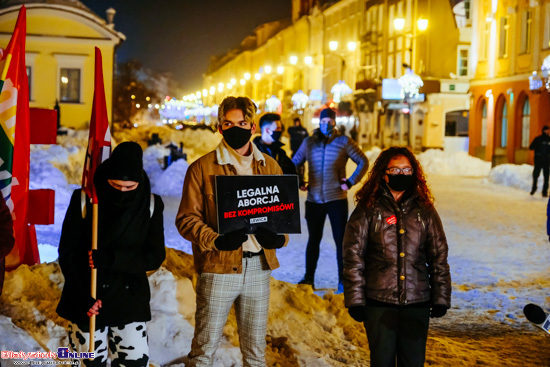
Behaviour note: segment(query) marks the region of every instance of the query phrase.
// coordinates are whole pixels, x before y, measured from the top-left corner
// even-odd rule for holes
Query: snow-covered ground
[[[537,195],[529,196],[531,166],[502,165],[491,169],[490,164],[462,153],[448,154],[441,151],[427,151],[418,156],[424,168],[446,231],[449,247],[449,256],[453,285],[453,307],[446,318],[433,322],[435,333],[448,333],[451,343],[458,343],[452,336],[487,325],[484,337],[493,337],[491,328],[512,328],[525,333],[533,330],[522,315],[523,304],[533,302],[547,307],[550,303],[548,272],[550,242],[546,233],[546,200]],[[42,261],[55,261],[61,225],[71,192],[79,183],[85,143],[72,144],[77,138],[82,140],[82,134],[73,133],[73,138],[65,138],[63,145],[33,147],[31,166],[31,188],[47,187],[56,189],[56,224],[49,226],[38,226],[37,231]],[[156,272],[150,279],[153,290],[153,320],[150,325],[153,361],[163,364],[186,353],[192,335],[191,313],[187,314],[187,321],[178,310],[175,288],[186,287],[167,270]],[[180,199],[180,192],[188,163],[179,160],[164,172],[161,168],[162,157],[167,153],[163,147],[156,146],[147,148],[144,155],[144,165],[151,179],[153,190],[162,195],[165,205],[165,233],[167,246],[190,253],[190,244],[177,233],[174,222]],[[302,234],[290,235],[289,245],[277,252],[282,267],[273,272],[274,278],[295,284],[304,274],[305,250],[308,236],[305,220],[302,218]],[[316,288],[336,288],[337,278],[335,252],[330,223],[326,221],[316,277]],[[214,147],[219,140],[219,135],[195,130],[191,136],[181,136],[176,139],[191,139],[184,147],[190,157],[197,157]],[[319,359],[319,354],[304,347],[299,348],[300,362],[313,366],[338,365],[331,358]],[[1,315],[3,310],[0,306],[0,336],[5,332],[20,339],[22,331],[14,329]],[[238,361],[240,351],[227,343],[221,353],[230,361]],[[374,149],[366,152],[372,164],[381,150]],[[427,360],[440,365],[445,358],[434,355]],[[352,197],[356,188],[349,194],[350,214],[354,206]],[[491,364],[500,359],[483,358],[481,363]],[[125,136],[142,141],[148,135],[142,132],[137,137]],[[301,193],[300,202],[303,217],[305,194]],[[342,300],[328,293],[324,296],[330,300]],[[36,342],[32,338],[26,341],[29,348]],[[516,356],[512,349],[509,357],[512,362]],[[281,302],[292,302],[282,297]],[[350,163],[348,171],[354,168]],[[175,344],[179,350],[173,351]]]

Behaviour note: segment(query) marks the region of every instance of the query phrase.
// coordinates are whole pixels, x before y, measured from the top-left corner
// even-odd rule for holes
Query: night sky
[[[159,71],[172,73],[174,79],[183,92],[193,92],[202,87],[202,74],[206,71],[210,56],[221,54],[238,45],[245,36],[251,33],[256,26],[266,22],[291,17],[291,0],[149,0],[80,0],[100,17],[105,18],[105,10],[110,7],[116,8],[115,29],[125,34],[127,38],[117,51],[118,62],[134,59],[138,60],[146,67]]]

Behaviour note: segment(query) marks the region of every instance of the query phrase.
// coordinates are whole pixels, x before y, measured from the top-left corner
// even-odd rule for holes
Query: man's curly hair
[[[249,122],[251,125],[254,121],[257,109],[255,104],[250,98],[246,97],[240,97],[228,96],[223,100],[219,106],[218,111],[218,123],[221,124],[227,112],[233,109],[238,109],[242,111],[245,121]]]

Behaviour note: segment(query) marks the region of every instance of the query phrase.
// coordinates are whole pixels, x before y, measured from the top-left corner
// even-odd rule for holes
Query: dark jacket
[[[543,133],[535,138],[531,143],[529,147],[530,150],[534,150],[534,158],[535,164],[544,164],[548,165],[550,162],[550,138],[547,134]]]
[[[346,178],[346,163],[350,157],[357,165],[356,169],[348,179],[351,185],[358,183],[367,171],[368,167],[368,159],[355,143],[349,137],[340,135],[335,129],[327,139],[317,128],[310,137],[306,138],[298,151],[292,159],[293,163],[299,168],[306,160],[308,163],[308,174],[309,184],[307,201],[320,204],[347,198],[347,192],[341,189],[341,179]]]
[[[307,131],[304,127],[300,125],[301,126],[293,126],[288,128],[288,132],[290,136],[290,143],[291,151],[295,153],[299,148],[305,138],[309,136],[308,132]]]
[[[141,212],[131,213],[122,212],[111,219],[112,223],[105,223],[101,218],[110,215],[102,210],[101,197],[99,207],[99,226],[98,249],[109,253],[109,261],[104,268],[98,267],[97,290],[97,299],[102,299],[102,306],[96,319],[97,327],[121,325],[141,321],[149,321],[151,317],[150,306],[150,290],[146,271],[155,270],[160,266],[165,257],[163,225],[163,203],[160,197],[155,195],[154,209],[152,217],[150,211],[150,188],[147,189],[143,204],[145,208]],[[86,210],[86,218],[82,219],[81,204],[81,189],[76,189],[73,194],[64,220],[59,247],[59,262],[65,281],[57,312],[60,316],[75,323],[84,331],[88,331],[88,319],[86,313],[90,306],[90,268],[88,262],[88,252],[91,248],[92,206],[87,199]],[[107,241],[113,231],[120,231],[120,237],[128,240]],[[139,234],[132,237],[132,233]]]
[[[352,214],[346,227],[343,248],[345,303],[347,307],[365,305],[370,300],[397,305],[407,305],[427,302],[444,305],[450,308],[451,294],[451,283],[449,267],[447,260],[448,249],[445,235],[441,221],[434,207],[427,207],[421,203],[416,195],[411,195],[397,203],[384,184],[383,196],[378,198],[372,207],[357,206]],[[391,219],[395,215],[396,224],[391,224]]]
[[[0,295],[1,295],[3,286],[5,267],[5,257],[9,254],[13,247],[15,243],[13,232],[13,226],[12,217],[9,209],[6,204],[1,191],[0,192]]]
[[[281,168],[284,174],[296,174],[296,168],[291,159],[287,156],[285,151],[281,148],[284,144],[278,141],[274,141],[271,145],[266,144],[262,141],[261,136],[257,136],[253,141],[256,146],[262,153],[266,154],[275,159]]]

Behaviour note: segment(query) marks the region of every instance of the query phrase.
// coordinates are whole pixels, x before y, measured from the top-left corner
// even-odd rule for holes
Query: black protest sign
[[[243,228],[247,228],[248,233],[253,233],[259,226],[277,233],[301,233],[298,188],[298,179],[296,175],[253,175],[251,176],[216,176],[216,194],[218,229],[219,235]]]

